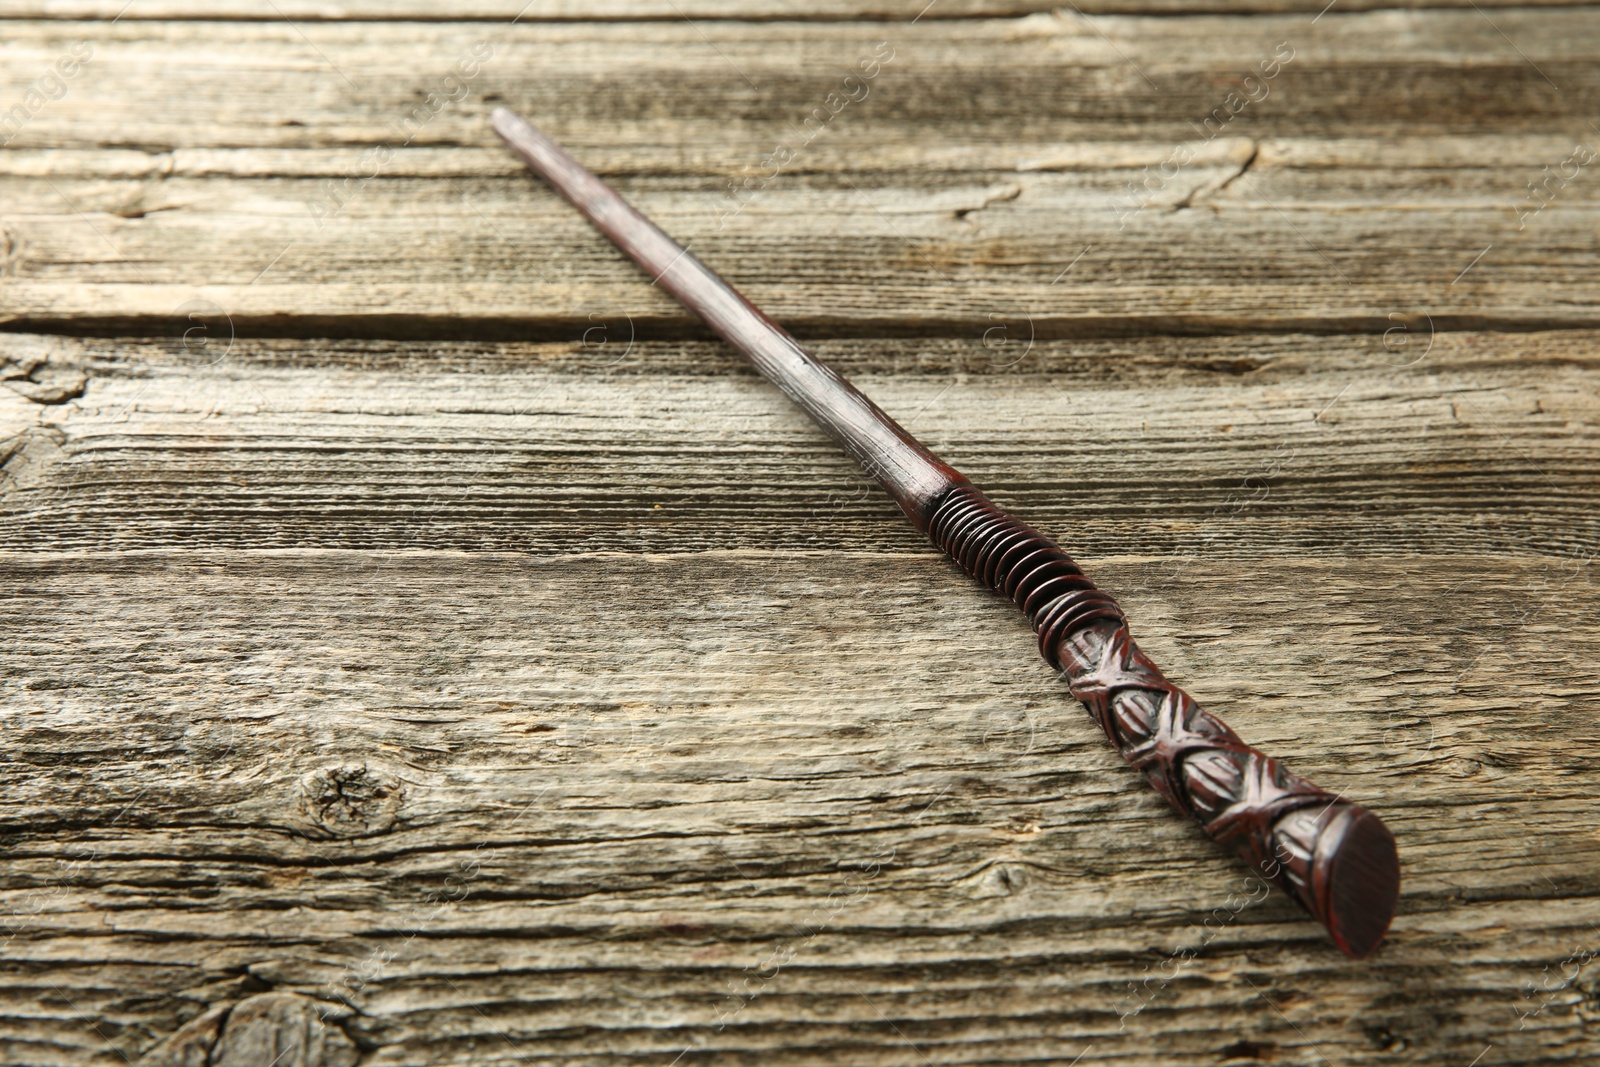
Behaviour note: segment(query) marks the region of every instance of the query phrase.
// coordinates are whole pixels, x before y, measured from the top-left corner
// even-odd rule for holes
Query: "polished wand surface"
[[[860,462],[940,548],[978,580],[1009,597],[1023,610],[1039,638],[1041,654],[1064,678],[1115,747],[1179,811],[1281,888],[1324,925],[1340,950],[1359,958],[1377,947],[1389,926],[1399,894],[1399,863],[1393,836],[1376,815],[1299,777],[1245,742],[1164,676],[1136,645],[1116,600],[1093,584],[1056,543],[1003,511],[953,468],[936,457],[861,392],[801,347],[790,335],[549,138],[506,108],[493,112],[494,128],[536,173],[568,200],[662,287],[736,348]]]

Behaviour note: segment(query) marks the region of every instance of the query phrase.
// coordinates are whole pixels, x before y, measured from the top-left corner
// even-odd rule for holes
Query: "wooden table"
[[[1594,1064],[1600,1061],[1600,799],[1595,552],[1600,544],[1600,9],[1286,0],[1100,2],[629,0],[428,0],[8,0],[0,10],[0,378],[0,678],[5,697],[0,1064],[429,1064]],[[1240,904],[1248,872],[1163,806],[1040,663],[1020,615],[952,568],[805,419],[523,172],[486,126],[499,103],[542,125],[1006,505],[1060,538],[1125,605],[1148,651],[1250,741],[1381,813],[1399,838],[1406,881],[1390,941],[1368,962],[1345,961],[1281,894]]]

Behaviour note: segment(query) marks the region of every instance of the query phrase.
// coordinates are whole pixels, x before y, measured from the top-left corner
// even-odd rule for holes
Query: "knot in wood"
[[[301,780],[301,805],[316,826],[337,837],[360,837],[386,832],[395,823],[405,791],[402,782],[392,774],[363,762],[326,766],[307,775]]]
[[[209,1067],[254,1067],[271,1064],[275,1067],[352,1067],[359,1060],[359,1049],[337,1024],[337,1007],[296,994],[272,993],[251,997],[233,1008],[209,1059]]]
[[[300,994],[273,992],[252,996],[236,1004],[217,1004],[195,1018],[139,1060],[141,1067],[354,1067],[361,1057],[361,1049],[343,1027],[353,1013],[342,1005],[316,1000]]]

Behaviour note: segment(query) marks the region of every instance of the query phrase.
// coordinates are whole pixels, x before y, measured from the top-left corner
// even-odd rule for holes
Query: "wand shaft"
[[[955,470],[940,460],[853,386],[801,347],[792,337],[547,137],[506,109],[495,109],[494,128],[530,166],[663,287],[748,358],[882,483],[910,518],[975,579],[1013,599],[1038,634],[1041,654],[1064,678],[1115,747],[1171,805],[1281,888],[1324,925],[1341,951],[1358,958],[1372,951],[1384,937],[1397,901],[1400,871],[1393,837],[1376,815],[1299,777],[1247,743],[1170,681],[1136,646],[1117,601],[1087,578],[1074,561],[1049,538],[1004,512]]]
[[[879,481],[920,529],[925,529],[933,508],[949,489],[968,481],[929,451],[854,386],[802,348],[795,339],[752,304],[729,283],[698,260],[557,144],[517,115],[501,107],[493,115],[494,128],[534,170],[664,289],[740,352],[808,414]]]

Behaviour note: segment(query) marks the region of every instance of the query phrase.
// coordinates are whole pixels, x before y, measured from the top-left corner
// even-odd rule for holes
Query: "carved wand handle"
[[[1243,741],[1219,719],[1202,710],[1137,648],[1116,600],[1095,586],[1055,543],[999,508],[955,469],[942,462],[836,372],[802,349],[793,338],[552,141],[514,113],[500,107],[493,114],[494,128],[529,165],[668,292],[741,352],[865,467],[942,550],[982,583],[1009,596],[1028,616],[1046,661],[1059,671],[1113,744],[1175,808],[1289,894],[1327,929],[1336,945],[1350,956],[1362,957],[1377,947],[1389,925],[1399,893],[1399,864],[1393,836],[1376,815],[1297,776]]]

